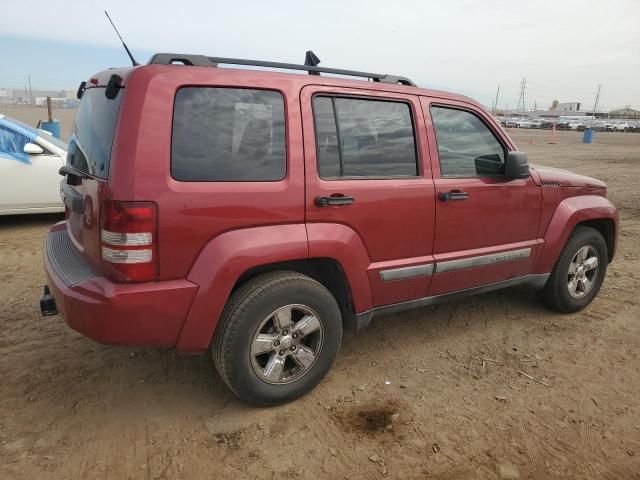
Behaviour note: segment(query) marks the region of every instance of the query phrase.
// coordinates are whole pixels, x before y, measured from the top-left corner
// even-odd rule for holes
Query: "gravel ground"
[[[640,275],[640,168],[640,134],[599,133],[593,145],[582,145],[579,132],[558,132],[558,145],[548,145],[550,132],[512,130],[512,135],[533,162],[569,169],[607,181],[610,197],[620,210],[622,226],[618,251],[598,298],[584,312],[562,316],[543,307],[530,289],[515,288],[378,319],[361,335],[346,339],[332,371],[314,392],[290,405],[258,410],[238,403],[204,357],[181,357],[169,350],[99,346],[69,329],[59,317],[40,318],[37,305],[44,279],[41,255],[43,236],[58,216],[0,218],[0,479],[18,479],[339,478],[359,479],[386,478],[489,479],[500,478],[565,479],[569,478],[640,479],[640,336],[638,286]]]

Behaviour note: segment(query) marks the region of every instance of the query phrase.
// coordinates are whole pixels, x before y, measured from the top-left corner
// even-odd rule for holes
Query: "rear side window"
[[[505,162],[505,149],[492,132],[479,117],[470,112],[451,108],[439,107],[434,106],[430,109],[436,136],[439,154],[441,174],[444,177],[483,177],[500,176],[504,174]]]
[[[111,153],[119,109],[124,93],[122,92],[113,99],[106,98],[104,87],[87,88],[82,97],[76,116],[73,134],[68,147],[68,163],[78,170],[100,178],[108,178]]]
[[[171,162],[172,177],[181,181],[276,181],[284,178],[286,171],[284,103],[282,95],[275,91],[243,89],[199,87],[184,87],[177,92],[174,109]]]
[[[416,144],[410,106],[403,102],[336,97],[315,96],[313,102],[319,175],[323,178],[355,177],[360,178],[412,177],[418,175]]]

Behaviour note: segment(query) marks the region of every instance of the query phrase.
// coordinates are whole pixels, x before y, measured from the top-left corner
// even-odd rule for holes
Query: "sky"
[[[499,107],[517,107],[521,79],[526,78],[525,107],[547,108],[555,98],[562,102],[577,101],[592,109],[598,85],[602,85],[599,109],[607,110],[628,105],[640,109],[640,0],[424,0],[312,1],[300,0],[183,0],[176,2],[141,0],[117,0],[51,1],[31,0],[27,3],[5,1],[0,10],[0,88],[24,88],[30,75],[33,89],[73,89],[93,73],[109,67],[127,65],[129,60],[102,11],[107,8],[138,62],[145,63],[154,52],[179,52],[297,63],[303,63],[305,51],[311,48],[322,61],[321,66],[405,75],[421,86],[463,93],[491,107],[500,85]]]

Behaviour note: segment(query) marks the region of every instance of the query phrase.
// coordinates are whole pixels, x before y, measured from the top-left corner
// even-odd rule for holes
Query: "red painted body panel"
[[[307,227],[309,254],[310,258],[332,258],[340,264],[348,280],[356,312],[369,310],[373,304],[371,289],[366,272],[370,262],[368,254],[360,236],[352,229],[344,225],[333,223],[308,223]]]
[[[85,198],[84,203],[84,213],[76,213],[69,209],[65,209],[65,214],[67,218],[69,229],[69,235],[73,243],[80,252],[83,252],[84,256],[91,265],[94,270],[100,271],[101,267],[100,236],[100,210],[101,202],[106,196],[107,186],[106,182],[91,178],[82,179],[81,184],[74,187]]]
[[[133,345],[143,345],[169,347],[174,346],[198,287],[186,279],[161,282],[134,284],[116,284],[102,277],[96,277],[72,287],[67,287],[45,254],[44,259],[47,283],[66,322],[71,328],[102,344]],[[59,225],[50,231],[60,230]]]
[[[301,121],[298,98],[299,90],[294,81],[280,82],[273,88],[274,83],[253,75],[242,75],[240,79],[236,72],[222,69],[173,66],[175,67],[157,67],[160,71],[139,69],[128,78],[127,94],[136,100],[130,104],[124,102],[112,159],[113,168],[109,182],[110,196],[115,199],[152,200],[158,204],[159,228],[160,280],[183,278],[188,275],[199,253],[212,239],[229,230],[270,225],[304,223],[304,168]],[[276,89],[284,96],[285,106],[287,153],[287,173],[284,180],[277,182],[179,182],[172,179],[170,172],[170,149],[174,96],[178,89],[186,85],[228,86]]]
[[[305,225],[297,224],[268,226],[229,231],[218,236],[207,244],[198,257],[188,276],[188,280],[200,287],[189,313],[176,346],[180,352],[198,352],[206,349],[215,330],[220,315],[236,281],[245,272],[255,266],[290,260],[308,259],[308,246]]]
[[[291,260],[326,257],[337,261],[345,274],[356,314],[381,306],[454,291],[534,273],[548,273],[576,223],[589,219],[607,218],[617,223],[617,211],[604,197],[606,190],[601,182],[555,169],[533,168],[529,179],[515,180],[441,178],[436,140],[430,120],[429,106],[432,102],[472,110],[485,121],[509,151],[517,148],[493,117],[476,102],[458,95],[410,87],[332,77],[222,68],[151,65],[125,69],[110,70],[94,75],[103,86],[114,72],[124,78],[123,98],[113,145],[109,181],[85,180],[78,190],[90,199],[92,223],[83,226],[81,215],[68,219],[78,248],[95,270],[100,271],[99,219],[102,200],[153,201],[158,207],[159,282],[128,285],[115,284],[100,277],[67,289],[45,259],[49,285],[69,326],[102,343],[174,346],[181,352],[202,352],[208,347],[222,311],[237,280],[253,267]],[[287,176],[278,182],[177,182],[170,175],[171,136],[174,96],[182,86],[215,86],[262,88],[281,92],[285,105],[287,157]],[[420,175],[411,179],[325,180],[318,177],[311,99],[318,92],[396,99],[410,103],[415,125]],[[501,252],[526,247],[533,249],[528,258],[383,283],[380,271]],[[346,207],[316,207],[314,197],[336,193],[355,196],[356,202]],[[465,202],[439,202],[438,193],[461,189],[471,194]],[[557,182],[562,187],[544,186],[543,182]]]
[[[435,273],[429,292],[430,296],[461,290],[527,275],[531,272],[541,241],[533,240],[462,251],[457,251],[445,254],[438,254],[434,255],[436,262],[479,256],[526,248],[531,248],[531,255],[526,258],[470,268],[455,271]]]
[[[470,194],[466,200],[454,202],[437,201],[434,252],[435,260],[456,259],[508,250],[512,244],[534,245],[531,258],[508,263],[513,265],[493,265],[435,274],[429,293],[433,295],[468,288],[528,274],[535,251],[540,214],[541,193],[533,178],[521,179],[477,178],[442,178],[438,160],[433,160],[433,167],[436,198],[443,192],[462,191]],[[432,158],[438,159],[437,139],[431,122],[429,109],[432,104],[453,106],[473,112],[483,120],[501,141],[506,149],[514,149],[512,142],[493,118],[483,109],[467,102],[447,101],[422,97],[421,101],[426,121]]]
[[[418,97],[413,95],[312,85],[302,89],[301,97],[306,167],[306,221],[310,226],[314,223],[331,223],[345,225],[359,237],[367,252],[368,263],[359,267],[369,271],[372,300],[374,306],[400,302],[427,295],[430,278],[426,276],[383,283],[379,275],[381,269],[391,269],[421,262],[432,253],[435,200],[425,125]],[[312,106],[312,96],[318,93],[324,93],[375,98],[393,99],[409,103],[415,127],[420,175],[414,178],[354,179],[323,180],[318,174]],[[356,201],[351,205],[336,207],[318,207],[313,200],[319,196],[330,196],[335,194],[341,194],[354,197]],[[368,264],[384,262],[383,267]]]
[[[544,234],[545,245],[534,266],[533,273],[545,273],[551,271],[569,236],[577,224],[588,220],[601,219],[611,220],[615,226],[615,245],[617,245],[618,225],[618,212],[608,199],[598,195],[579,195],[567,198],[559,203],[551,220]]]

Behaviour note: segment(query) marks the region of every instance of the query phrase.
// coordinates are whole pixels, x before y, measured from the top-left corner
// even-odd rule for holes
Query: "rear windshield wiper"
[[[84,179],[87,179],[91,177],[87,174],[81,171],[70,165],[65,165],[60,168],[58,173],[62,176],[65,176],[70,175]]]

